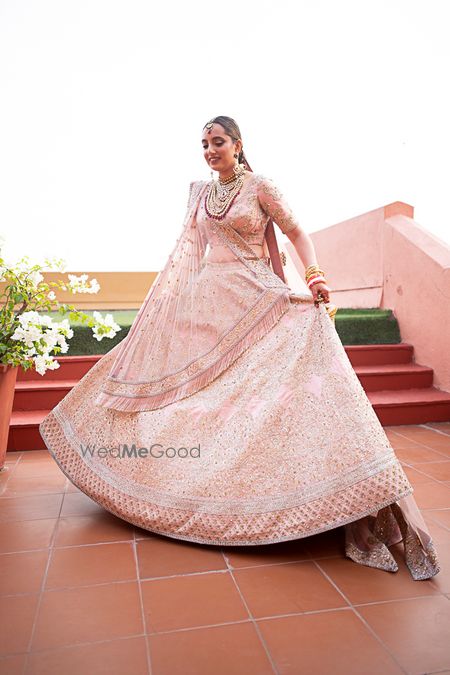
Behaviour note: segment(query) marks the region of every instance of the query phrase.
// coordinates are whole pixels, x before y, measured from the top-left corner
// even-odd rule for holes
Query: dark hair
[[[224,129],[226,134],[230,136],[235,143],[238,139],[242,141],[241,133],[238,125],[234,119],[230,117],[226,116],[216,116],[208,121],[207,123],[216,123],[221,125]],[[238,162],[243,163],[248,170],[252,171],[244,152],[242,149],[238,157]],[[206,126],[206,123],[203,128],[203,130]]]

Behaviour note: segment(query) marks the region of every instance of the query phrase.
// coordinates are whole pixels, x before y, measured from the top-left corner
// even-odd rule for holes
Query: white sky
[[[309,233],[399,199],[413,205],[418,223],[450,244],[449,189],[450,134],[449,71],[450,60],[449,19],[450,3],[445,0],[247,0],[163,2],[136,0],[0,0],[0,233],[6,240],[3,251],[9,261],[27,253],[38,263],[48,254],[66,258],[68,270],[156,270],[162,268],[180,233],[191,180],[211,178],[201,148],[201,129],[211,117],[222,114],[234,117],[241,128],[244,149],[254,171],[272,177],[284,193],[304,229]]]

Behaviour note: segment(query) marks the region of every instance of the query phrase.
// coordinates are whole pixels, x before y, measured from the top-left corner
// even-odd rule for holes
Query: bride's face
[[[239,153],[242,148],[242,144],[239,139],[235,144],[230,136],[226,134],[224,128],[219,123],[214,123],[211,129],[204,129],[202,135],[202,145],[205,159],[209,166],[215,171],[224,172],[233,167],[237,160],[234,156],[234,153]]]

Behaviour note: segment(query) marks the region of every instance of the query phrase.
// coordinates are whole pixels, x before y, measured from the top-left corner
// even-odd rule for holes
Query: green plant
[[[24,256],[14,265],[8,264],[0,256],[0,364],[7,366],[20,366],[25,370],[34,367],[39,374],[44,375],[47,369],[55,369],[60,366],[51,354],[66,353],[70,347],[66,341],[74,335],[68,320],[79,320],[93,329],[93,335],[99,342],[104,337],[113,338],[121,328],[114,320],[110,313],[103,317],[100,312],[95,312],[92,317],[76,309],[73,305],[61,303],[56,300],[55,288],[76,293],[97,293],[100,287],[96,279],[92,279],[88,285],[88,274],[79,276],[68,274],[68,281],[59,280],[46,283],[41,272],[45,270],[64,272],[65,263],[63,259],[44,259],[44,265],[30,263],[29,256]],[[41,314],[46,311],[57,311],[62,315],[69,313],[69,317],[57,323],[51,317]],[[4,282],[6,287],[1,288]]]

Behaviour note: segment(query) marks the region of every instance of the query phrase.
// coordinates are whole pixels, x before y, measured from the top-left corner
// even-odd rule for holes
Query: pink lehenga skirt
[[[426,579],[439,572],[438,558],[429,532],[412,495],[413,490],[360,383],[325,307],[308,302],[293,302],[278,322],[211,383],[193,395],[156,410],[127,413],[97,406],[94,402],[114,359],[119,344],[102,357],[40,424],[42,438],[61,469],[78,488],[116,516],[147,530],[185,541],[218,545],[248,545],[267,544],[302,538],[344,525],[346,555],[356,562],[394,572],[398,567],[388,547],[403,540],[406,563],[414,579]],[[207,262],[204,272],[207,282],[217,286],[217,293],[233,284],[236,269],[243,270],[239,262]]]

